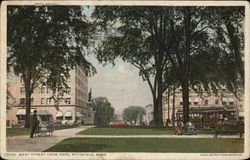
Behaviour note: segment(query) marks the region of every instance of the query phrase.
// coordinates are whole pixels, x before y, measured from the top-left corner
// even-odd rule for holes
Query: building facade
[[[232,119],[237,119],[244,113],[243,102],[243,94],[238,97],[235,96],[235,94],[222,87],[217,94],[210,92],[198,93],[191,89],[190,88],[189,95],[189,106],[190,116],[189,116],[191,121],[195,121],[195,119],[201,119],[205,122],[210,122],[215,124],[217,120],[228,115],[232,115]],[[173,120],[182,119],[183,105],[182,92],[181,88],[177,88],[175,92],[175,99],[171,93],[168,100],[168,93],[164,93],[163,97],[163,120],[165,126],[169,122],[173,122]],[[203,120],[207,116],[208,120]],[[169,119],[171,121],[166,121]]]
[[[145,120],[147,125],[151,125],[153,121],[153,117],[154,109],[152,104],[147,104],[149,105],[145,106],[145,109],[146,113],[144,117]]]
[[[51,89],[45,85],[41,85],[35,89],[31,97],[31,112],[32,114],[34,109],[38,111],[38,115],[42,121],[50,121],[57,120],[63,123],[72,123],[76,121],[86,124],[94,122],[90,120],[92,115],[90,112],[92,111],[91,106],[87,104],[88,96],[88,81],[85,75],[84,68],[80,66],[76,66],[73,70],[70,71],[70,77],[67,78],[67,83],[69,88],[62,98],[58,100],[58,103],[55,103],[53,99],[51,98],[53,94]],[[25,119],[26,110],[25,109],[25,89],[23,81],[21,76],[15,76],[12,72],[8,74],[8,81],[7,88],[9,97],[7,101],[12,101],[11,106],[8,102],[7,117],[7,126],[18,123],[24,123]]]

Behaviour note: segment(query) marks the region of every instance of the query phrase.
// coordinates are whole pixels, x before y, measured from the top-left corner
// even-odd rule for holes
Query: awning
[[[223,97],[222,100],[224,102],[228,101],[227,100],[227,98]]]
[[[18,109],[17,113],[15,114],[18,115],[26,115],[26,109]],[[34,109],[31,109],[30,114],[31,116],[33,113]]]
[[[244,117],[244,112],[239,112],[239,117]]]
[[[76,117],[83,117],[83,116],[80,112],[76,112]]]
[[[37,113],[37,115],[52,115],[46,110],[38,110]],[[33,111],[32,114],[33,116]]]
[[[58,111],[56,114],[56,117],[62,117],[63,116],[63,112],[62,111]]]
[[[65,117],[72,117],[72,113],[70,111],[66,111],[65,113]]]

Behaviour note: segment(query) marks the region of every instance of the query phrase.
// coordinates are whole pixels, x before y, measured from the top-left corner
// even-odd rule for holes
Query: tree
[[[66,92],[68,87],[66,83],[66,79],[69,75],[69,71],[74,68],[77,64],[84,67],[87,75],[95,72],[94,67],[83,57],[84,49],[87,45],[87,42],[91,28],[90,23],[86,20],[81,7],[74,6],[8,6],[7,24],[8,26],[7,34],[8,60],[8,68],[13,68],[15,74],[22,76],[24,82],[26,95],[26,112],[25,127],[30,127],[30,116],[31,96],[35,88],[39,87],[42,85],[46,85],[53,90],[54,95],[62,96]]]
[[[170,31],[169,7],[127,7],[124,6],[120,7],[96,7],[93,16],[96,20],[96,23],[99,28],[103,29],[107,32],[111,28],[118,30],[118,35],[109,37],[103,43],[98,50],[97,58],[98,58],[100,62],[109,62],[114,63],[114,60],[118,57],[131,64],[139,69],[139,74],[148,84],[152,94],[154,109],[154,125],[163,125],[162,110],[162,95],[171,83],[170,83],[174,77],[169,76],[173,70],[169,61],[168,56],[163,49],[154,38],[152,34],[157,34],[158,38],[164,41],[166,46],[170,48],[172,41],[172,35]]]
[[[211,14],[216,15],[216,7],[192,6],[188,7],[176,6],[178,7],[149,7],[143,6],[129,7],[125,6],[119,7],[108,7],[96,7],[95,11],[93,15],[96,19],[99,28],[106,29],[112,27],[120,33],[118,36],[111,36],[100,46],[97,56],[101,62],[114,62],[115,58],[120,57],[125,61],[130,63],[139,69],[139,73],[142,78],[148,82],[152,94],[154,106],[154,125],[162,125],[162,95],[170,85],[180,84],[182,89],[183,107],[183,119],[185,123],[189,121],[189,89],[197,87],[199,91],[203,90],[207,91],[211,89],[216,90],[222,84],[232,85],[232,81],[228,83],[230,69],[226,68],[233,63],[225,63],[226,59],[232,58],[231,56],[219,54],[226,51],[214,44],[214,26],[218,27],[221,23],[217,23],[211,18]],[[236,81],[236,73],[232,80]],[[209,65],[207,66],[201,63],[204,62]],[[231,67],[235,72],[235,66]],[[237,29],[231,29],[233,32]],[[215,66],[220,68],[216,70]],[[206,60],[202,56],[207,58]]]
[[[138,117],[140,117],[145,113],[145,109],[139,106],[130,106],[126,108],[123,111],[123,120],[127,122],[131,122],[134,121],[136,123],[138,119]]]
[[[94,105],[93,109],[95,110],[94,119],[94,124],[97,125],[107,125],[112,121],[114,113],[114,109],[111,104],[106,97],[96,97],[98,98],[94,98],[93,101]]]
[[[217,7],[213,17],[210,21],[215,32],[214,44],[222,50],[220,54],[222,62],[221,63],[225,65],[225,75],[224,80],[229,89],[234,92],[237,92],[238,88],[244,88],[244,77],[245,79],[244,72],[244,21],[245,17],[244,12],[244,7],[237,7]]]

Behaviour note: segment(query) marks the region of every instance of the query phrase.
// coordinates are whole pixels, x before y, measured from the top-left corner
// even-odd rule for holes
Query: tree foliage
[[[169,22],[169,7],[148,7],[140,6],[134,7],[117,6],[113,7],[97,7],[93,15],[96,19],[96,24],[107,32],[105,29],[112,28],[117,30],[118,35],[109,37],[99,48],[97,56],[100,62],[113,62],[118,57],[131,64],[139,69],[139,74],[148,84],[152,94],[154,107],[154,125],[162,125],[162,94],[173,81],[174,83],[174,76],[172,76],[174,72],[171,67],[171,63],[168,61],[168,57],[158,43],[154,39],[151,32],[157,33],[157,35],[169,45],[171,45],[170,30],[168,22]]]
[[[95,112],[94,117],[94,124],[97,125],[107,125],[113,120],[114,110],[114,109],[111,104],[106,97],[98,97],[93,99],[94,106],[93,108]]]
[[[111,7],[105,6],[103,7],[96,7],[95,11],[93,15],[96,19],[96,24],[101,28],[107,31],[109,27],[115,29],[119,32],[119,36],[111,36],[100,46],[97,56],[101,62],[113,62],[115,58],[120,57],[125,61],[130,63],[139,69],[139,73],[142,78],[147,81],[151,90],[153,96],[154,110],[154,122],[157,126],[162,124],[162,94],[170,85],[179,84],[182,88],[184,122],[189,121],[189,87],[197,88],[201,91],[218,90],[221,85],[225,85],[229,88],[237,88],[236,82],[240,73],[241,76],[242,62],[237,68],[235,64],[243,59],[239,51],[242,47],[242,38],[241,33],[236,34],[237,28],[237,23],[241,23],[243,15],[239,12],[239,7],[227,7],[223,8],[199,6],[193,7],[194,6],[185,7],[181,6],[171,7],[132,6],[113,6]],[[222,40],[226,35],[219,36],[219,29],[225,30],[227,28],[229,43],[227,41],[228,48],[218,46],[215,40],[215,33],[217,33],[217,39],[220,43],[224,43]],[[231,47],[234,54],[226,54]],[[221,26],[220,19],[221,17],[225,27]],[[225,15],[231,10],[229,18]],[[234,73],[230,78],[230,72]],[[235,20],[230,21],[231,17]],[[150,80],[153,76],[153,82]]]
[[[136,123],[139,117],[140,117],[145,113],[145,109],[139,106],[130,106],[126,108],[123,111],[123,120],[127,122],[131,122],[134,121]]]
[[[7,12],[8,12],[7,23],[8,27],[7,34],[8,58],[8,68],[12,67],[16,75],[21,75],[24,81],[26,94],[26,121],[25,126],[29,128],[30,100],[31,94],[33,93],[35,88],[45,85],[52,89],[54,94],[61,95],[67,91],[67,87],[66,79],[69,75],[69,71],[77,65],[83,66],[87,75],[96,72],[94,68],[84,57],[84,50],[87,45],[87,42],[90,36],[89,32],[92,30],[90,23],[86,20],[81,7],[77,6],[8,6]]]

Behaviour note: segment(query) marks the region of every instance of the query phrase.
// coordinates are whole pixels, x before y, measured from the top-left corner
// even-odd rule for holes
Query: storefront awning
[[[239,112],[239,117],[244,117],[244,112]]]
[[[72,113],[70,111],[66,111],[65,113],[65,117],[72,117]]]
[[[63,112],[62,111],[58,111],[56,114],[56,117],[62,117],[63,116]]]
[[[37,113],[37,115],[52,115],[46,110],[38,110]],[[26,115],[26,110],[24,109],[18,109],[17,113],[15,114],[18,115]],[[33,115],[35,109],[31,109],[30,115]]]
[[[15,114],[18,115],[26,115],[26,109],[18,109],[17,113]],[[30,114],[31,116],[33,113],[34,109],[31,109]]]
[[[37,115],[52,115],[46,110],[38,110],[37,113]],[[33,116],[33,111],[32,114]]]
[[[76,117],[83,117],[83,116],[80,112],[76,112]]]

